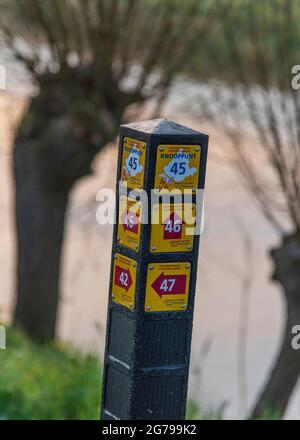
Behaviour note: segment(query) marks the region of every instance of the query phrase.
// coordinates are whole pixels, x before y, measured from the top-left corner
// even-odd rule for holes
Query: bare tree
[[[17,293],[14,323],[39,340],[54,338],[59,297],[59,279],[61,250],[64,232],[64,220],[70,190],[78,179],[91,173],[91,164],[96,154],[110,141],[115,140],[119,125],[126,117],[126,111],[132,104],[140,104],[153,96],[159,101],[163,100],[176,73],[182,70],[197,47],[198,38],[206,29],[208,16],[206,2],[169,0],[17,0],[9,2],[2,0],[0,32],[2,44],[9,48],[14,57],[26,67],[38,88],[38,93],[30,102],[16,137],[13,162],[16,190],[17,263]],[[203,7],[206,13],[200,13]]]
[[[280,246],[271,251],[274,267],[273,279],[281,285],[286,307],[286,323],[278,356],[268,379],[251,414],[252,419],[263,417],[270,411],[282,417],[298,380],[300,372],[300,352],[291,348],[292,327],[300,322],[300,99],[299,90],[294,90],[291,85],[293,66],[299,59],[300,44],[299,31],[300,3],[296,0],[265,0],[258,2],[247,0],[233,4],[225,0],[216,0],[219,14],[218,31],[225,48],[227,66],[230,66],[231,76],[226,85],[219,82],[211,82],[209,87],[199,92],[198,111],[205,118],[213,122],[231,141],[233,149],[233,162],[243,181],[263,215],[276,231],[281,240]],[[218,60],[211,56],[211,63],[218,69]],[[248,140],[246,149],[244,139]]]
[[[253,244],[249,232],[245,227],[242,222],[236,220],[237,227],[240,231],[243,248],[243,270],[238,274],[240,279],[241,285],[239,312],[238,350],[237,351],[238,362],[237,360],[238,380],[238,405],[240,418],[247,416],[248,408],[247,364],[247,351],[248,345],[249,323],[250,302],[250,298],[253,281],[254,271],[254,265]]]

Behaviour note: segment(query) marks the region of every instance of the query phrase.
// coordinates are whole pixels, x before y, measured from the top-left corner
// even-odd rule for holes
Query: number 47
[[[170,279],[165,279],[162,283],[160,287],[160,289],[166,292],[170,292],[172,291],[176,281],[175,279],[168,278]]]

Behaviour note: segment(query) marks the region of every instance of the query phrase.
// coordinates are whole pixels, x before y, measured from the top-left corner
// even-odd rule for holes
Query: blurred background
[[[7,327],[7,350],[0,350],[0,418],[98,418],[101,388],[101,362],[104,346],[112,232],[111,225],[98,225],[96,194],[99,188],[115,188],[118,128],[121,123],[164,116],[208,134],[210,139],[205,199],[205,229],[201,240],[190,377],[188,418],[277,418],[300,419],[300,351],[291,349],[292,327],[300,323],[300,101],[299,31],[300,5],[297,0],[228,1],[224,0],[159,0],[0,0],[0,65],[4,67],[5,81],[0,93],[0,322]]]

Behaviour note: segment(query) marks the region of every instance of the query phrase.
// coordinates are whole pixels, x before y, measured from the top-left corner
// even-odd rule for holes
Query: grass
[[[35,344],[19,332],[7,330],[7,350],[0,350],[0,419],[99,419],[101,387],[101,371],[100,366],[96,358],[92,356],[85,356],[61,344],[52,344],[42,346]]]
[[[100,415],[101,381],[101,368],[98,359],[94,356],[84,355],[61,343],[56,343],[44,345],[39,345],[33,342],[21,333],[7,328],[6,350],[0,350],[0,420],[15,420],[19,419],[26,420],[56,420],[99,419]],[[198,406],[194,401],[189,401],[187,409],[187,420],[223,418],[221,414],[212,412],[205,414],[201,413]]]
[[[209,410],[203,411],[203,409],[200,410],[198,403],[193,400],[190,400],[187,405],[187,409],[186,418],[188,420],[223,420],[224,418],[223,414],[225,406],[224,404],[220,405],[220,407],[218,408],[214,408]]]

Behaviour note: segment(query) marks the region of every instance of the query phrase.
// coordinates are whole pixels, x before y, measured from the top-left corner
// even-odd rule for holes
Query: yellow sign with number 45
[[[127,183],[128,188],[135,189],[143,189],[145,170],[146,147],[146,143],[144,142],[125,137],[123,144],[122,160],[121,169],[121,180],[123,183]]]
[[[196,190],[198,186],[199,173],[201,149],[200,145],[160,145],[157,150],[157,154],[155,180],[155,189],[160,192],[166,190],[170,191],[174,189],[187,190]]]

